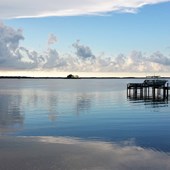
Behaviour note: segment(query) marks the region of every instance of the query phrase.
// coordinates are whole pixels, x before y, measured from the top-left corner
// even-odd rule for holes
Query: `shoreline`
[[[38,77],[22,76],[0,76],[0,79],[146,79],[146,77],[85,77],[75,78],[59,77]],[[170,77],[160,77],[163,79],[170,79]]]

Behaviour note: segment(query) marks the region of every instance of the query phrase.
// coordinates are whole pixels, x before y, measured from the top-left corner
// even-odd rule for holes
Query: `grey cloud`
[[[45,56],[46,60],[46,62],[43,67],[46,68],[52,68],[56,67],[57,60],[59,56],[58,52],[57,51],[52,49],[48,49],[48,51],[47,51]]]
[[[144,60],[144,54],[143,56],[142,52],[138,51],[132,51],[129,56],[129,57],[133,62],[138,63]]]
[[[55,67],[56,63],[56,61],[58,58],[58,52],[55,50],[49,49],[45,52],[43,54],[39,54],[39,53],[35,51],[31,51],[25,48],[20,46],[19,43],[22,40],[24,40],[24,35],[23,37],[22,32],[20,29],[16,30],[12,28],[1,23],[0,26],[0,68],[3,69],[28,69],[39,68],[44,67],[51,68]],[[52,41],[52,36],[51,38],[51,43]],[[54,36],[53,38],[53,43],[54,41]]]
[[[119,54],[115,59],[115,64],[122,65],[124,65],[126,61],[126,56],[125,58],[124,54]]]
[[[166,65],[164,66],[169,65],[170,67],[170,58],[169,58],[165,56],[161,53],[159,51],[157,52],[156,52],[150,56],[149,60],[152,62],[154,62],[159,64]]]
[[[25,38],[22,35],[22,34],[21,30],[17,29],[19,30],[14,30],[13,28],[6,26],[2,23],[0,23],[0,33],[1,53],[4,52],[5,54],[5,51],[9,51],[7,49],[8,47],[11,51],[15,51],[18,46],[20,40],[22,40]],[[4,56],[2,55],[2,53],[0,57]]]
[[[116,57],[114,58],[116,59],[110,58],[105,58],[104,61],[98,58],[95,59],[100,61],[97,62],[100,63],[101,69],[102,67],[107,68],[107,71],[115,71],[134,72],[141,72],[160,71],[169,71],[170,67],[170,58],[166,56],[159,52],[155,53],[154,52],[151,56],[146,54],[139,51],[132,51],[131,53],[125,56],[124,54],[121,54]],[[104,66],[103,64],[104,62]]]
[[[27,49],[23,47],[19,47],[16,52],[15,55],[18,56],[19,60],[20,58],[20,62],[24,63],[28,66],[27,67],[29,66],[30,69],[33,68],[39,67],[39,64],[45,62],[45,60],[42,55],[39,54],[35,51],[30,51]]]
[[[14,30],[13,28],[5,26],[3,23],[0,23],[0,65],[1,67],[5,66],[5,67],[9,66],[9,67],[13,65],[18,63],[19,61],[18,55],[17,57],[15,54],[15,53],[19,45],[19,41],[24,39],[24,37],[22,35],[22,31],[18,29],[19,30]]]
[[[95,57],[92,52],[90,48],[90,47],[82,45],[81,46],[78,40],[77,42],[73,44],[73,46],[76,50],[76,53],[75,54],[79,57],[83,59],[94,59]]]
[[[13,28],[6,26],[2,23],[0,23],[0,36],[1,40],[0,38],[1,44],[2,42],[5,43],[6,46],[10,48],[10,50],[15,51],[19,44],[19,41],[24,39],[24,38],[22,34],[22,30],[20,29],[14,30]]]

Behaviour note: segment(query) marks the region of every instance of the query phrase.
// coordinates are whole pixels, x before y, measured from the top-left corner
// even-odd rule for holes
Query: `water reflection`
[[[58,100],[58,95],[56,94],[48,93],[47,98],[47,102],[48,114],[47,112],[49,120],[53,122],[57,120],[57,115],[59,115],[58,110],[57,112]]]
[[[77,100],[76,103],[76,110],[78,115],[81,113],[86,111],[87,112],[91,107],[91,100],[93,100],[93,96],[92,95],[88,95],[83,93],[83,94],[78,95],[76,99]]]
[[[146,106],[152,107],[153,108],[164,107],[168,107],[168,99],[166,98],[155,98],[149,97],[133,96],[128,96],[128,100],[133,103],[142,103]]]
[[[21,105],[21,96],[15,96],[15,97],[11,95],[0,95],[0,134],[2,134],[6,132],[9,132],[14,131],[18,129],[22,128],[24,120],[24,116],[21,112],[20,103]]]
[[[126,100],[126,85],[124,89],[120,90],[120,82],[114,83],[118,81],[116,80],[109,81],[105,80],[100,80],[100,84],[104,81],[104,84],[100,86],[98,81],[89,82],[88,80],[76,81],[72,84],[63,83],[63,81],[58,80],[52,81],[52,89],[49,81],[43,84],[45,82],[31,80],[29,84],[25,83],[16,89],[10,88],[6,89],[0,86],[0,128],[1,133],[5,134],[5,131],[10,130],[11,134],[25,136],[69,136],[80,137],[86,139],[91,138],[105,140],[118,141],[130,138],[136,138],[141,146],[148,147],[154,147],[162,150],[169,151],[169,144],[170,140],[169,135],[170,123],[169,104],[167,100],[156,100],[141,98],[128,98],[129,101]],[[152,110],[157,111],[157,114],[152,114]],[[14,129],[20,129],[20,131],[11,131]],[[116,92],[114,86],[119,89]],[[88,90],[86,87],[88,82]],[[11,79],[11,85],[13,81]]]
[[[115,169],[122,170],[141,170],[145,169],[154,170],[159,170],[161,169],[166,170],[170,170],[170,157],[169,153],[160,152],[156,150],[152,150],[151,148],[143,148],[132,143],[128,141],[124,141],[120,143],[111,143],[99,141],[84,141],[80,139],[69,138],[63,137],[30,137],[6,138],[1,137],[0,152],[0,169],[7,169],[11,170],[24,169],[34,169],[36,166],[36,169],[49,169],[53,170],[58,169],[68,169],[73,170],[77,169],[98,170],[111,170]],[[22,162],[20,161],[22,158]]]
[[[24,122],[23,111],[26,117],[26,121],[29,120],[36,119],[37,116],[41,119],[37,119],[37,123],[43,119],[47,116],[50,121],[55,122],[60,115],[67,115],[71,113],[74,115],[75,114],[79,115],[84,112],[86,112],[90,109],[91,105],[91,101],[94,97],[93,95],[84,93],[63,93],[52,91],[45,91],[37,89],[36,90],[32,89],[23,89],[19,90],[14,90],[0,91],[1,92],[0,97],[0,114],[1,118],[0,123],[2,129],[3,122],[7,122],[4,124],[10,124],[14,126],[17,124],[19,124],[23,125]]]

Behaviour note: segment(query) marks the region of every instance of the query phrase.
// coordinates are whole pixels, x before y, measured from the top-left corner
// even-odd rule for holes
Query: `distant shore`
[[[69,79],[66,77],[37,77],[23,76],[0,76],[0,79]],[[79,77],[81,78],[76,78],[79,79],[144,79],[147,77]],[[166,79],[170,79],[170,77],[162,77],[160,78]],[[72,79],[77,79],[75,78],[74,78]]]

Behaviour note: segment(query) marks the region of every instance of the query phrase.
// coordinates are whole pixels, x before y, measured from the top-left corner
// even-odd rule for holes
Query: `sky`
[[[0,19],[0,75],[12,75],[45,76],[65,76],[70,73],[82,76],[140,76],[153,75],[170,76],[170,0],[104,0],[61,0],[44,0],[43,3],[39,0],[31,0],[27,1],[19,0],[0,0],[0,7],[1,14]]]

